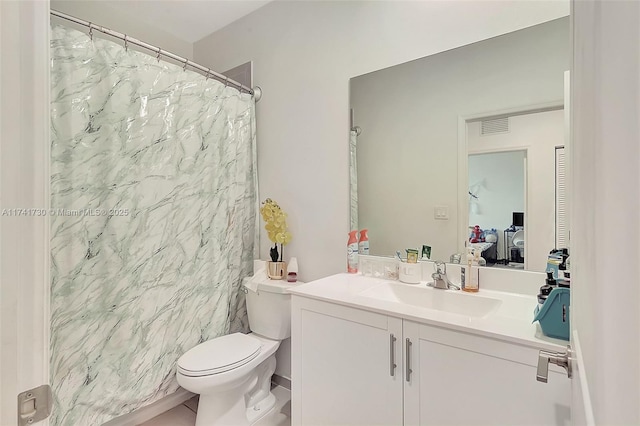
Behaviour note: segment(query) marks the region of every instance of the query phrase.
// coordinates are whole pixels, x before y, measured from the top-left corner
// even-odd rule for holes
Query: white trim
[[[518,116],[550,111],[559,110],[564,108],[564,100],[556,100],[554,101],[535,104],[525,105],[497,110],[481,112],[464,116],[460,116],[468,122],[473,122],[491,119],[496,119],[506,117]]]
[[[49,192],[50,101],[49,36],[49,0],[42,1],[0,2],[0,40],[3,60],[0,64],[0,152],[0,208],[42,209],[48,213],[43,216],[22,215],[18,217],[0,216],[0,314],[3,318],[0,333],[2,361],[0,387],[0,425],[15,425],[17,421],[16,400],[18,393],[49,382],[49,286],[49,225],[48,214]],[[38,425],[48,425],[50,421],[44,420]]]
[[[467,231],[469,225],[468,202],[468,157],[469,153],[476,154],[482,153],[526,150],[528,155],[528,146],[500,149],[490,149],[486,150],[469,152],[468,147],[468,137],[467,124],[485,119],[492,119],[510,116],[530,114],[541,112],[557,110],[564,108],[564,100],[555,101],[538,104],[534,104],[499,110],[489,111],[463,116],[458,116],[458,206],[457,214],[458,222],[457,230],[458,252],[464,253],[468,234]],[[525,211],[528,204],[525,196]],[[525,230],[526,228],[527,214],[525,214]],[[527,253],[527,248],[525,245],[525,253]],[[526,257],[525,259],[525,270],[526,268]]]
[[[469,211],[468,188],[468,141],[468,129],[467,124],[470,119],[469,117],[458,116],[458,121],[458,210],[457,214],[458,222],[458,230],[456,238],[458,242],[457,253],[465,253],[465,249],[467,240],[467,233],[469,218],[468,209]]]
[[[574,380],[579,380],[579,390],[581,398],[581,407],[574,406],[577,404],[572,404],[572,411],[576,409],[581,408],[582,410],[581,414],[585,422],[585,426],[595,426],[595,421],[589,388],[586,374],[584,374],[585,370],[584,360],[582,354],[582,350],[579,339],[578,330],[573,330],[571,343],[573,355],[571,360],[574,371]],[[577,413],[573,412],[571,417],[575,419]]]
[[[565,99],[564,118],[564,137],[565,167],[566,185],[565,190],[567,195],[566,218],[566,225],[568,229],[568,234],[567,239],[570,247],[571,236],[570,232],[571,228],[571,216],[572,206],[571,199],[573,180],[571,159],[573,154],[572,150],[571,133],[571,71],[565,71],[564,76],[564,95]]]
[[[36,83],[40,86],[37,91],[42,94],[39,115],[44,118],[43,127],[40,131],[42,139],[36,143],[38,157],[36,158],[35,171],[36,192],[40,194],[42,205],[46,209],[51,209],[51,88],[50,78],[51,74],[50,61],[50,0],[43,2],[47,7],[38,11],[44,15],[39,17],[40,26],[36,27],[35,31],[40,39],[46,39],[46,52],[40,56],[41,60],[38,71],[40,78],[36,78]],[[42,342],[44,350],[41,354],[45,377],[43,383],[50,383],[50,349],[51,311],[50,307],[51,293],[51,248],[50,243],[51,217],[47,216],[38,232],[41,237],[36,239],[35,245],[41,244],[40,251],[42,269],[37,271],[37,276],[42,283],[42,288],[35,288],[41,292],[42,302],[42,316],[41,321],[43,329]],[[46,424],[50,423],[47,418]]]
[[[529,270],[529,262],[530,256],[526,255],[530,252],[529,247],[529,243],[530,239],[527,233],[529,229],[528,223],[529,213],[529,204],[530,206],[529,197],[529,149],[528,146],[525,150],[525,155],[523,167],[524,169],[524,187],[523,191],[524,199],[524,220],[523,222],[525,239],[524,242],[524,270]],[[505,253],[505,257],[510,258],[510,254]]]
[[[159,415],[173,408],[182,404],[196,395],[182,388],[179,388],[176,392],[165,397],[149,405],[143,407],[130,413],[113,419],[103,424],[102,426],[124,426],[139,425],[150,420]]]
[[[6,362],[5,345],[7,345],[7,334],[3,326],[1,310],[4,308],[3,301],[5,297],[5,290],[1,280],[3,273],[2,261],[3,257],[2,246],[2,226],[0,221],[0,377],[3,377],[3,381],[7,380],[3,375],[4,371],[2,367]],[[5,63],[3,59],[6,55],[0,55],[0,164],[2,164],[3,157],[2,154],[2,141],[3,127],[2,110],[3,86],[1,77],[4,70]],[[10,415],[5,412],[5,405],[9,405],[9,398],[6,394],[9,387],[5,384],[0,384],[0,424],[6,422]],[[2,45],[3,36],[2,25],[3,17],[6,13],[2,4],[0,4],[0,49]],[[1,208],[3,191],[2,186],[2,176],[0,173],[0,206]],[[6,320],[5,325],[6,328]]]
[[[467,150],[467,155],[485,154],[492,153],[512,152],[519,151],[528,151],[531,146],[529,145],[523,145],[521,146],[498,147],[492,148],[487,148]],[[467,121],[466,124],[471,123]]]

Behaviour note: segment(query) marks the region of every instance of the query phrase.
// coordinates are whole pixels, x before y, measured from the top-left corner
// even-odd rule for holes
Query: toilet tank
[[[244,278],[243,285],[247,291],[246,296],[247,311],[250,328],[256,334],[272,339],[279,340],[283,340],[291,336],[291,296],[287,290],[300,283],[291,283],[281,280],[270,280],[265,274],[263,277],[259,275],[249,278]]]

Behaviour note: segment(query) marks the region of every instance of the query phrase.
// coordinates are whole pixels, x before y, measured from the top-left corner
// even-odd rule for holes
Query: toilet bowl
[[[247,311],[252,332],[248,334],[236,333],[219,337],[197,345],[180,357],[177,363],[177,382],[185,389],[200,395],[196,419],[196,426],[245,426],[252,425],[266,415],[275,406],[276,398],[271,392],[271,379],[276,367],[275,353],[283,339],[290,337],[290,295],[287,290],[293,285],[284,281],[273,281],[268,279],[265,270],[261,268],[253,277],[244,280],[243,287],[246,294]]]
[[[197,346],[178,359],[177,376],[178,383],[184,388],[200,395],[196,422],[196,426],[229,425],[250,425],[264,416],[275,404],[275,397],[270,393],[271,380],[276,364],[275,353],[281,343],[252,333],[248,334],[235,333],[214,339]]]

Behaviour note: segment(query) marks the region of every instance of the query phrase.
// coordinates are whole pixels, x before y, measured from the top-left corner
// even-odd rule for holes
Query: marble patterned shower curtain
[[[52,117],[51,170],[51,381],[55,400],[52,425],[94,426],[151,403],[178,389],[174,366],[180,355],[200,342],[235,331],[247,330],[246,312],[240,287],[242,278],[251,273],[256,231],[256,177],[254,100],[250,97],[209,78],[113,43],[61,26],[53,26],[51,40]]]

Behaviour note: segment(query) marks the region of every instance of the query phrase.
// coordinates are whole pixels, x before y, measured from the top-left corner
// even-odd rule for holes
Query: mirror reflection
[[[563,18],[350,79],[352,122],[351,141],[352,229],[369,229],[370,255],[387,255],[409,248],[432,247],[432,259],[449,260],[452,254],[464,252],[464,246],[474,240],[489,265],[544,271],[548,252],[559,244],[563,213],[557,209],[557,167],[559,152],[564,144],[564,72],[569,69],[569,19]]]
[[[481,250],[489,265],[493,265],[540,271],[545,270],[548,251],[556,246],[555,235],[561,228],[555,219],[557,184],[561,184],[565,169],[556,167],[557,152],[564,149],[564,111],[560,109],[541,112],[533,112],[496,119],[483,120],[467,123],[468,181],[469,186],[468,213],[471,245]]]

